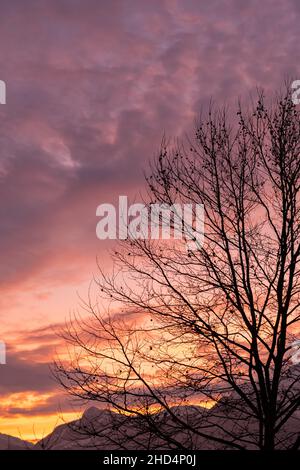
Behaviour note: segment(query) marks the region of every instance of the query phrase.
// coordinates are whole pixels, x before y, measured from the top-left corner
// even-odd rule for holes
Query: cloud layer
[[[103,202],[114,202],[120,194],[134,195],[143,185],[143,170],[158,147],[163,133],[169,136],[179,136],[193,129],[193,123],[201,107],[206,105],[212,96],[217,104],[232,103],[240,96],[247,96],[258,85],[269,91],[276,89],[286,77],[299,78],[299,47],[298,35],[300,10],[298,1],[200,1],[153,0],[149,2],[112,0],[108,2],[69,0],[33,0],[12,2],[5,0],[1,2],[0,32],[1,78],[7,85],[7,105],[0,105],[1,132],[0,139],[0,273],[1,339],[8,340],[9,362],[1,371],[0,392],[5,395],[24,392],[53,393],[55,387],[48,374],[48,364],[39,355],[43,346],[51,363],[49,342],[36,338],[37,350],[30,363],[23,358],[31,340],[30,333],[22,335],[23,356],[15,348],[10,331],[21,323],[28,332],[64,319],[76,302],[75,292],[89,279],[96,268],[95,257],[99,255],[102,263],[110,267],[106,244],[97,240],[95,234],[97,205]]]

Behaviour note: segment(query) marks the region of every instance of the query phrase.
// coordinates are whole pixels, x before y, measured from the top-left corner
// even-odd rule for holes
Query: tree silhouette
[[[237,113],[229,118],[227,112],[211,107],[206,115],[201,116],[193,138],[173,146],[164,140],[158,156],[152,164],[148,184],[148,204],[203,204],[205,216],[205,237],[203,245],[194,250],[186,249],[185,240],[128,239],[121,242],[114,254],[114,272],[110,276],[101,270],[97,283],[99,295],[119,305],[119,314],[104,313],[97,301],[90,298],[86,305],[89,317],[74,319],[64,333],[64,338],[75,348],[68,362],[56,362],[55,375],[72,396],[105,404],[128,419],[128,429],[139,429],[138,447],[250,449],[298,448],[300,444],[299,419],[299,366],[293,363],[293,344],[299,331],[300,309],[300,285],[299,281],[300,231],[300,124],[299,115],[288,90],[267,104],[262,92],[255,103],[246,111],[238,104]],[[123,447],[130,440],[124,433]]]

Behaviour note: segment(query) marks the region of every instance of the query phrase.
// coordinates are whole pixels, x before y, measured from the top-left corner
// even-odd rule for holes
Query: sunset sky
[[[200,109],[212,98],[219,105],[234,103],[241,96],[245,101],[258,85],[272,92],[287,78],[300,79],[299,59],[300,48],[299,37],[300,3],[296,0],[273,1],[125,0],[0,0],[0,77],[7,85],[7,103],[0,106],[1,131],[0,162],[0,299],[1,311],[0,338],[7,346],[7,365],[0,365],[0,432],[33,439],[48,433],[62,419],[69,420],[79,413],[50,375],[49,366],[62,345],[56,331],[79,305],[78,296],[84,297],[93,274],[97,273],[96,258],[108,271],[111,265],[108,249],[114,245],[96,239],[96,208],[100,203],[117,201],[119,195],[135,196],[144,186],[143,171],[159,146],[163,133],[170,137],[180,136],[191,131]]]

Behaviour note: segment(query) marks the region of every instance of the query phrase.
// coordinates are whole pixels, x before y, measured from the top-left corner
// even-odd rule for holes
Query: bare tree
[[[298,448],[300,444],[299,419],[299,367],[291,361],[293,343],[299,330],[300,310],[299,284],[300,228],[300,125],[299,114],[288,91],[268,105],[262,93],[258,94],[257,102],[245,112],[240,104],[235,117],[230,119],[225,111],[210,108],[206,116],[200,118],[194,138],[172,147],[164,140],[158,156],[152,165],[148,183],[148,204],[203,204],[205,215],[205,241],[197,250],[187,250],[185,240],[126,239],[114,253],[115,268],[112,276],[102,272],[97,281],[100,298],[104,297],[119,305],[120,315],[104,313],[97,300],[87,301],[88,318],[76,318],[63,336],[75,347],[69,362],[56,362],[56,376],[69,393],[79,398],[105,404],[128,419],[128,426],[140,430],[136,443],[139,447],[268,449],[281,448]]]

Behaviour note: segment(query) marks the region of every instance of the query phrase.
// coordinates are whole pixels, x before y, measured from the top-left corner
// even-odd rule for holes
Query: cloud
[[[53,350],[53,345],[42,346],[36,346],[32,351],[21,350],[15,351],[10,348],[7,349],[7,363],[0,366],[1,370],[0,395],[19,392],[44,392],[53,391],[57,386],[50,372],[50,368],[51,362],[42,360],[42,356],[49,357],[49,355]]]
[[[3,26],[0,35],[1,52],[4,64],[1,70],[8,87],[8,103],[1,111],[2,138],[1,153],[1,222],[0,237],[1,247],[0,278],[4,286],[25,284],[33,278],[36,284],[41,273],[48,269],[48,281],[77,281],[79,270],[85,278],[96,253],[107,247],[96,242],[95,233],[95,208],[100,203],[115,198],[117,194],[136,191],[144,185],[142,171],[158,146],[163,132],[175,136],[191,129],[200,106],[213,96],[217,102],[229,101],[260,84],[272,89],[287,75],[296,73],[298,13],[295,2],[249,2],[243,5],[238,1],[210,2],[209,6],[198,2],[156,1],[146,5],[136,1],[123,2],[117,1],[102,3],[90,1],[88,5],[75,1],[31,1],[13,8],[7,1],[1,6]],[[75,260],[70,270],[68,257]]]
[[[171,137],[191,132],[201,106],[206,105],[213,95],[216,104],[232,103],[240,96],[247,96],[258,85],[269,91],[275,90],[285,77],[297,75],[299,48],[299,4],[295,1],[242,1],[236,0],[201,2],[194,0],[154,0],[150,2],[112,0],[108,2],[72,0],[21,0],[13,2],[2,1],[0,24],[1,79],[7,83],[7,104],[0,106],[1,133],[0,142],[0,296],[3,332],[11,320],[17,325],[26,323],[29,337],[16,334],[8,350],[9,365],[1,367],[0,394],[28,392],[51,393],[51,407],[59,393],[49,374],[49,360],[57,344],[50,330],[38,330],[37,326],[61,322],[71,306],[70,291],[89,280],[96,269],[95,257],[97,253],[102,264],[109,267],[108,245],[96,239],[96,207],[103,202],[114,202],[120,194],[135,195],[144,185],[143,170],[158,147],[163,133]],[[31,349],[21,349],[29,340]]]
[[[54,358],[63,348],[62,340],[57,333],[63,328],[63,324],[56,324],[51,327],[44,327],[25,331],[11,332],[7,336],[7,363],[0,366],[1,370],[0,395],[0,409],[2,418],[23,417],[26,425],[27,416],[32,416],[33,422],[35,417],[67,413],[74,410],[68,396],[55,380],[51,372]]]

